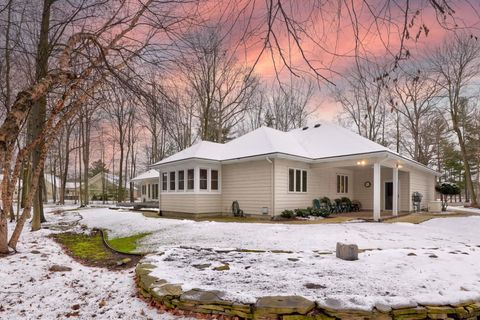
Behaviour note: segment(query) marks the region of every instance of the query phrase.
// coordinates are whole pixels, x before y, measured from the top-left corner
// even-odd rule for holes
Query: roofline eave
[[[374,156],[383,155],[394,158],[398,160],[405,161],[417,168],[440,177],[442,174],[416,161],[395,153],[389,150],[378,150],[374,151],[352,154],[347,154],[336,156],[325,157],[312,159],[312,158],[279,152],[273,152],[247,156],[222,160],[194,157],[176,160],[174,160],[160,164],[154,164],[148,167],[153,168],[160,168],[165,166],[179,163],[180,164],[189,161],[198,161],[225,164],[248,161],[261,160],[266,157],[287,159],[297,161],[302,161],[308,163],[318,163],[327,162],[350,159],[356,159],[368,156]]]

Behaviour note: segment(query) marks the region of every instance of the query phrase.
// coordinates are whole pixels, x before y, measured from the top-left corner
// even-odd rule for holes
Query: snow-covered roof
[[[346,129],[332,124],[323,124],[318,126],[312,126],[305,129],[301,128],[286,132],[267,127],[261,127],[238,138],[224,144],[202,141],[167,158],[155,164],[157,165],[194,158],[222,161],[274,153],[278,153],[311,159],[317,159],[348,155],[385,151],[390,151],[387,148]]]
[[[317,124],[312,126],[296,129],[286,132],[267,127],[261,127],[227,143],[222,144],[205,141],[201,141],[196,144],[158,162],[153,165],[156,166],[189,159],[201,159],[215,161],[226,161],[264,155],[276,154],[303,158],[307,160],[317,160],[348,156],[385,152],[409,161],[433,172],[434,171],[410,159],[404,158],[397,153],[377,143],[359,135],[345,128],[331,124]]]
[[[135,182],[137,182],[148,179],[152,179],[156,178],[158,179],[160,174],[159,173],[158,171],[154,169],[149,169],[151,170],[146,171],[131,179],[130,181]]]

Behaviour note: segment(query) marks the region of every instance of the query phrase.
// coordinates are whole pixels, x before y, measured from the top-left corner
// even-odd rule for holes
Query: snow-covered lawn
[[[110,271],[105,269],[86,267],[76,262],[66,255],[57,243],[47,237],[52,231],[44,230],[31,233],[27,224],[19,242],[18,253],[0,259],[0,319],[65,319],[69,317],[77,319],[174,319],[172,315],[164,314],[160,315],[144,302],[136,297],[136,292],[132,270],[120,271]],[[72,213],[64,217],[51,215],[50,211],[57,207],[47,209],[47,219],[53,223],[75,221],[80,217]],[[58,272],[52,272],[48,270],[54,264],[72,268],[72,271]]]
[[[152,235],[145,237],[140,244],[148,250],[164,250],[164,248],[182,246],[195,246],[203,248],[210,248],[214,247],[268,250],[311,251],[334,251],[337,242],[349,242],[358,244],[361,249],[372,249],[376,248],[387,249],[440,247],[464,246],[466,242],[474,242],[480,245],[480,235],[477,230],[480,223],[480,217],[434,219],[421,224],[399,223],[371,223],[313,224],[299,225],[295,224],[229,223],[157,218],[148,218],[137,212],[96,208],[79,211],[83,218],[82,222],[91,228],[96,227],[110,229],[110,237],[120,237],[145,232],[152,232]]]
[[[448,206],[447,209],[447,211],[453,212],[470,213],[476,214],[480,214],[480,209],[476,208],[472,208],[460,206]]]
[[[91,227],[109,228],[114,236],[122,236],[147,231],[153,233],[141,242],[144,249],[166,252],[164,256],[154,255],[150,258],[160,267],[154,271],[160,277],[174,283],[182,283],[185,289],[194,288],[217,289],[225,291],[230,298],[242,301],[254,301],[256,297],[268,295],[300,295],[319,301],[323,306],[368,309],[379,303],[398,306],[414,303],[427,304],[446,304],[480,298],[480,272],[478,267],[480,260],[480,216],[434,219],[421,224],[395,223],[357,223],[304,225],[202,222],[183,220],[146,218],[140,213],[99,209],[81,210],[84,223]],[[335,258],[334,251],[337,242],[355,243],[367,251],[360,254],[360,260],[353,262],[343,261]],[[230,270],[215,272],[214,267],[229,264]],[[232,249],[263,250],[268,252],[246,252]],[[284,250],[293,253],[275,253],[271,251]],[[203,269],[197,265],[209,265]]]
[[[55,223],[79,220],[90,227],[108,228],[110,237],[124,236],[145,232],[152,232],[141,243],[141,249],[165,252],[163,256],[153,254],[148,257],[159,266],[154,272],[160,277],[174,283],[182,283],[185,290],[193,287],[224,290],[228,297],[240,301],[254,301],[256,297],[268,295],[301,295],[328,306],[367,309],[379,303],[391,305],[407,305],[411,303],[426,303],[445,304],[480,298],[480,232],[480,216],[434,219],[418,225],[405,223],[359,223],[294,225],[288,224],[197,222],[185,220],[146,218],[141,213],[103,208],[72,210],[65,216],[57,216],[47,213],[47,218]],[[160,315],[136,297],[132,270],[118,272],[83,266],[69,258],[54,241],[47,237],[52,231],[46,230],[30,233],[27,225],[19,246],[19,253],[0,259],[0,282],[2,286],[0,302],[0,319],[43,319],[64,318],[77,311],[80,319],[107,319],[120,318],[125,319],[170,318],[167,314]],[[335,246],[338,241],[358,244],[362,251],[359,261],[349,262],[336,259],[334,254]],[[54,264],[71,267],[72,271],[51,273],[48,269]],[[212,269],[227,264],[230,270],[216,271]],[[248,252],[248,250],[263,250],[266,252]]]

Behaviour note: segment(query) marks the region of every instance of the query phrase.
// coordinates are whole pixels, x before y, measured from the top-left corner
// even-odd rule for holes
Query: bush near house
[[[329,210],[320,208],[320,209],[309,207],[307,208],[299,208],[292,210],[286,210],[282,211],[281,216],[282,217],[288,219],[292,219],[296,217],[303,218],[308,218],[312,216],[315,217],[328,217],[330,214]]]
[[[448,197],[449,197],[460,194],[461,190],[460,189],[456,184],[447,183],[443,183],[435,186],[435,190],[441,194],[442,207],[442,211],[446,211],[448,204]]]
[[[283,212],[282,210],[281,217],[288,219],[291,219],[295,217],[295,214],[293,210],[284,210]]]

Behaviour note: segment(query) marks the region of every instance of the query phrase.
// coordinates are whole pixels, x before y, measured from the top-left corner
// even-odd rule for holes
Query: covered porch
[[[349,216],[376,221],[382,220],[395,217],[402,213],[407,213],[411,211],[410,188],[410,176],[411,170],[404,161],[387,156],[380,157],[372,156],[364,156],[340,160],[314,164],[312,167],[313,174],[321,178],[327,171],[329,176],[329,183],[328,190],[319,190],[314,192],[318,194],[324,194],[332,199],[346,197],[353,201],[358,201],[361,205],[361,212],[341,213],[342,216]]]

